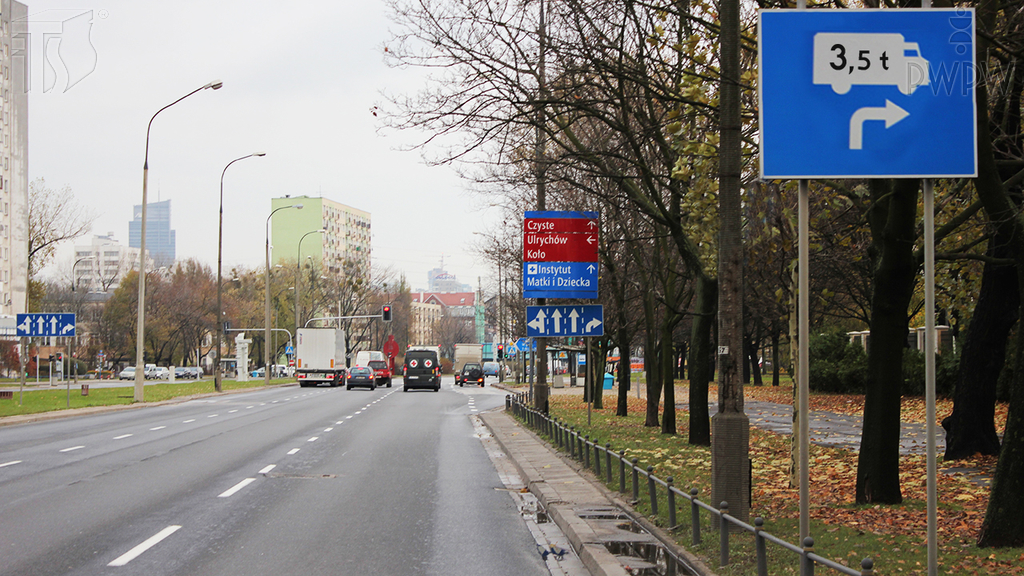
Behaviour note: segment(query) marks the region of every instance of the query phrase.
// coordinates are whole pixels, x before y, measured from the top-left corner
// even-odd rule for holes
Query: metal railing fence
[[[672,476],[664,480],[653,475],[653,466],[641,467],[637,458],[627,459],[625,449],[616,454],[609,443],[604,446],[573,428],[534,409],[529,405],[526,393],[506,396],[506,410],[525,423],[550,438],[557,447],[601,477],[601,454],[605,457],[604,467],[607,484],[613,484],[613,459],[618,462],[618,492],[627,494],[627,467],[630,474],[633,503],[640,501],[640,478],[645,477],[652,515],[659,516],[659,498],[661,493],[665,493],[669,530],[678,528],[676,497],[681,497],[690,502],[692,544],[696,546],[702,544],[701,521],[701,510],[706,510],[713,520],[718,519],[720,566],[729,565],[730,525],[753,535],[758,576],[768,576],[767,543],[772,543],[799,556],[800,576],[814,576],[816,566],[822,566],[848,576],[873,576],[873,560],[869,557],[861,560],[861,570],[856,570],[815,554],[813,537],[804,538],[803,547],[790,543],[763,530],[764,520],[759,517],[754,519],[754,525],[748,524],[730,515],[727,502],[721,502],[718,508],[698,499],[698,490],[694,487],[687,493],[674,486]]]

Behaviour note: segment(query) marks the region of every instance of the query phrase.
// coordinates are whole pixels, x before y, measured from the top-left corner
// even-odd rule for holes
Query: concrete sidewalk
[[[613,555],[604,544],[625,542],[663,545],[670,539],[662,533],[661,538],[626,530],[621,526],[629,520],[622,510],[629,510],[628,504],[619,499],[617,494],[608,490],[587,471],[582,471],[574,462],[564,459],[532,431],[522,426],[509,414],[503,411],[494,411],[481,414],[480,418],[515,466],[530,492],[536,496],[546,512],[568,538],[581,560],[593,576],[628,576],[629,569],[638,570],[649,566],[641,558]],[[713,576],[712,572],[691,554],[674,546],[671,551],[690,565],[692,573],[704,576]],[[645,521],[642,527],[654,534],[660,531]]]

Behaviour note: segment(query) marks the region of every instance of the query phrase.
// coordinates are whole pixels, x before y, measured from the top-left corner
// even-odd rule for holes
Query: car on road
[[[368,362],[367,366],[373,369],[376,383],[379,386],[392,387],[392,373],[388,366],[388,362],[381,360],[372,360]]]
[[[365,366],[352,366],[348,371],[346,378],[346,389],[349,390],[356,386],[367,387],[371,390],[375,390],[376,386],[375,372],[372,368]]]
[[[251,371],[250,376],[252,377],[259,378],[263,378],[265,374],[265,370],[264,368],[260,368],[255,370]]]
[[[484,362],[482,370],[485,377],[490,376],[496,377],[500,379],[500,364],[497,362]]]
[[[440,390],[441,376],[441,368],[437,353],[433,350],[425,349],[408,349],[405,355],[403,369],[404,391],[408,391],[414,388],[425,388],[434,390],[435,392]]]
[[[119,373],[118,378],[121,380],[135,380],[135,367],[130,366],[125,368]]]
[[[461,371],[456,374],[456,382],[460,387],[466,384],[476,384],[480,386],[484,386],[485,378],[481,365],[477,363],[465,363]]]

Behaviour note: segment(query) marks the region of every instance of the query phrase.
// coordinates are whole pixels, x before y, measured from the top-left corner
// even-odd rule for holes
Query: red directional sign
[[[589,234],[528,234],[524,235],[523,241],[524,251],[524,261],[529,262],[598,262],[598,237],[597,233]]]
[[[596,235],[599,230],[599,225],[596,219],[572,218],[526,218],[524,221],[524,234],[547,233],[587,233]]]

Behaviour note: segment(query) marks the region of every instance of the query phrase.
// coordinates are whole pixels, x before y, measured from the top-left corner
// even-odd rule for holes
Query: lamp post
[[[223,191],[224,177],[227,170],[233,163],[252,157],[260,157],[265,156],[265,152],[256,152],[233,160],[224,167],[220,181],[220,197],[218,241],[217,297],[216,330],[216,364],[214,369],[215,381],[215,391],[222,392],[222,374],[221,370],[223,329],[222,306],[222,249],[223,227]]]
[[[297,331],[301,326],[299,314],[299,292],[301,284],[301,245],[303,240],[308,236],[312,234],[325,233],[326,229],[321,228],[321,229],[311,231],[304,234],[300,239],[298,243],[297,254],[297,265],[295,291],[295,308],[294,312],[295,316],[295,329],[297,335]]]
[[[303,208],[303,204],[292,204],[294,205],[284,206],[272,210],[267,219],[266,224],[266,243],[265,247],[266,263],[265,296],[265,324],[264,347],[264,361],[265,385],[269,385],[270,377],[270,346],[271,336],[270,293],[270,257],[269,228],[271,220],[274,214],[280,210],[292,208],[299,209]]]
[[[143,401],[145,379],[144,361],[145,297],[146,239],[147,188],[148,182],[148,158],[149,140],[152,123],[159,113],[190,96],[198,92],[209,88],[215,90],[221,89],[223,82],[216,80],[190,92],[158,110],[151,118],[147,127],[143,179],[141,218],[141,230],[139,256],[137,316],[136,349],[136,362],[134,396],[134,401],[139,402]]]

